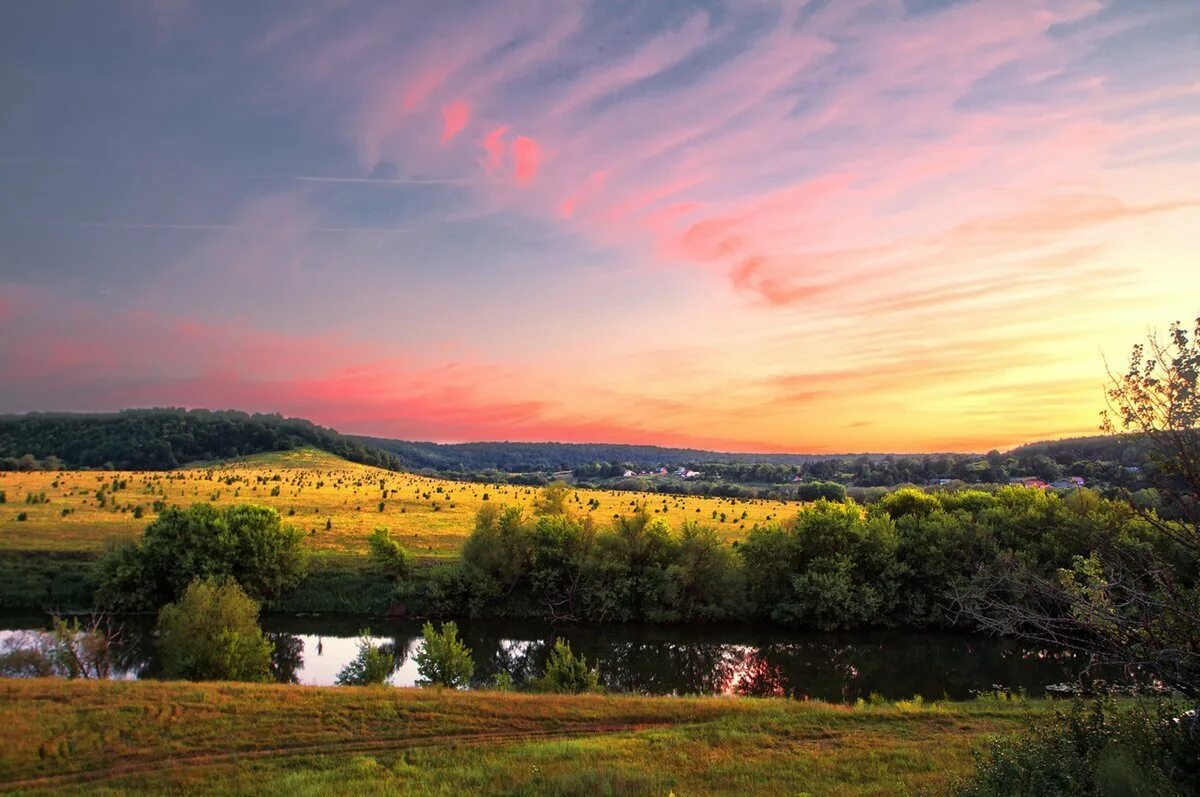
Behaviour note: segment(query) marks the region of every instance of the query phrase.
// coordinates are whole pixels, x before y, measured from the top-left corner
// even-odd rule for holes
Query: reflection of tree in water
[[[149,624],[134,619],[114,620],[114,626],[121,629],[110,648],[114,669],[118,672],[131,677],[142,678],[157,676],[159,670],[157,652],[153,643],[153,638]]]
[[[960,700],[994,685],[1041,694],[1046,685],[1071,679],[1077,665],[1070,656],[1027,648],[1011,640],[984,639],[962,635],[944,635],[891,633],[864,635],[857,639],[849,635],[813,637],[802,641],[762,645],[747,661],[748,673],[780,673],[785,694],[798,698],[811,698],[848,703],[876,692],[889,699],[907,698],[918,694],[932,700],[946,696]]]
[[[951,633],[886,631],[849,633],[808,633],[765,628],[680,626],[553,626],[523,621],[478,621],[462,624],[463,636],[475,656],[474,686],[490,684],[501,671],[509,674],[518,685],[540,675],[555,637],[562,634],[592,666],[598,666],[607,690],[666,694],[714,694],[781,695],[850,702],[876,692],[891,700],[919,694],[927,698],[964,698],[995,686],[1043,695],[1046,685],[1075,681],[1082,663],[1069,655],[1015,641]],[[362,618],[319,618],[276,616],[265,619],[269,639],[274,643],[273,672],[282,681],[295,683],[305,666],[302,641],[313,633],[351,640],[362,624]],[[126,617],[113,620],[126,630],[111,647],[114,669],[123,676],[155,677],[158,673],[152,618]],[[393,656],[393,672],[401,667],[420,640],[420,626],[417,622],[389,623],[376,640]],[[48,619],[31,626],[48,628]]]
[[[521,684],[541,675],[551,643],[545,639],[533,640],[516,640],[491,633],[475,633],[464,635],[464,639],[472,651],[475,667],[472,683],[476,687],[491,684],[500,672],[508,673],[516,684]]]
[[[391,669],[389,677],[400,669],[407,659],[409,646],[412,638],[395,636],[389,641],[380,644],[379,649],[391,657],[392,661]]]
[[[769,660],[762,649],[744,648],[743,656],[735,675],[724,692],[745,696],[764,697],[781,697],[789,694],[789,684],[780,666]]]
[[[640,641],[623,641],[611,644],[589,656],[598,662],[602,682],[606,688],[615,691],[647,692],[657,694],[709,694],[726,692],[742,660],[736,646],[710,642]]]
[[[292,684],[299,682],[299,673],[304,667],[304,643],[301,637],[283,632],[267,632],[264,634],[273,647],[271,666],[272,675],[277,682]]]

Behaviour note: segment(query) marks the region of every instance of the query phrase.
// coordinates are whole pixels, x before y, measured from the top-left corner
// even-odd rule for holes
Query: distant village
[[[1073,476],[1049,482],[1034,476],[1016,476],[1008,479],[1007,483],[1031,488],[1065,490],[1080,488],[1086,486],[1086,480],[1079,476]],[[686,480],[701,480],[705,474],[682,466],[672,471],[663,466],[657,469],[634,470],[626,468],[621,475],[626,478],[639,477],[664,477],[671,476]],[[928,481],[925,486],[944,486],[959,480],[948,478],[936,478]],[[804,476],[798,474],[792,480],[793,484],[807,481]],[[1127,470],[1137,470],[1137,468],[1127,468]]]

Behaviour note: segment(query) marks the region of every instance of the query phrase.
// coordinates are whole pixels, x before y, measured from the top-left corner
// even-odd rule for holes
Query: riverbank
[[[42,550],[0,551],[0,611],[27,611],[78,612],[89,611],[95,605],[96,555],[90,552],[70,552]],[[395,584],[385,577],[370,571],[365,557],[317,553],[312,555],[307,574],[299,585],[265,607],[273,612],[319,612],[382,616],[396,607]],[[414,578],[417,584],[431,570],[433,562],[420,563]]]
[[[0,752],[0,791],[41,789],[64,793],[95,793],[100,787],[140,795],[201,788],[210,793],[299,794],[385,793],[428,794],[784,794],[889,795],[943,790],[952,778],[971,771],[970,747],[989,735],[1013,731],[1044,702],[895,703],[850,707],[786,700],[537,695],[384,688],[345,688],[156,682],[89,682],[37,679],[0,681],[0,718],[8,740]]]

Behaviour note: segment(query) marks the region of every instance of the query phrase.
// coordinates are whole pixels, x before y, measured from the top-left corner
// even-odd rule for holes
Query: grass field
[[[484,503],[530,505],[539,488],[448,481],[388,471],[349,462],[323,452],[305,449],[250,457],[209,467],[193,467],[170,472],[95,471],[0,472],[0,489],[7,499],[0,506],[0,551],[100,552],[109,540],[137,538],[153,516],[156,501],[179,506],[206,501],[221,505],[251,502],[273,507],[289,522],[307,532],[312,549],[354,554],[365,551],[365,537],[376,527],[385,526],[412,551],[422,556],[455,556],[472,527],[475,514]],[[571,508],[603,522],[642,503],[676,527],[687,518],[715,523],[730,541],[742,538],[754,524],[790,514],[796,506],[777,501],[679,497],[628,492],[580,489],[571,493]]]
[[[970,747],[984,736],[1016,729],[1038,705],[986,702],[845,707],[783,700],[530,695],[428,690],[53,680],[0,680],[0,718],[7,739],[0,749],[0,791],[88,793],[159,793],[202,788],[206,793],[302,795],[307,794],[677,794],[893,795],[941,792],[952,777],[970,771]]]

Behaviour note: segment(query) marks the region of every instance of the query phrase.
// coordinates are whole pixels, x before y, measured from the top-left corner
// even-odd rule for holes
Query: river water
[[[528,621],[460,621],[461,635],[474,654],[476,686],[489,684],[499,672],[507,672],[518,684],[540,673],[553,640],[559,635],[600,669],[601,679],[607,690],[653,694],[718,694],[795,697],[847,703],[874,693],[891,700],[913,697],[966,699],[982,691],[1001,689],[1045,695],[1048,687],[1075,682],[1084,663],[1069,653],[1007,639],[917,631],[882,631],[834,633],[805,632],[736,625],[706,626],[598,625],[557,626]],[[422,643],[420,622],[322,615],[271,616],[263,618],[263,627],[275,644],[275,672],[281,681],[329,686],[357,650],[358,632],[368,626],[375,644],[387,645],[396,663],[390,682],[398,686],[412,686],[418,678],[414,655]],[[119,651],[120,676],[127,678],[154,677],[158,671],[151,624],[145,617],[122,621],[124,632]],[[0,646],[20,632],[49,628],[48,617],[34,615],[0,617]]]

